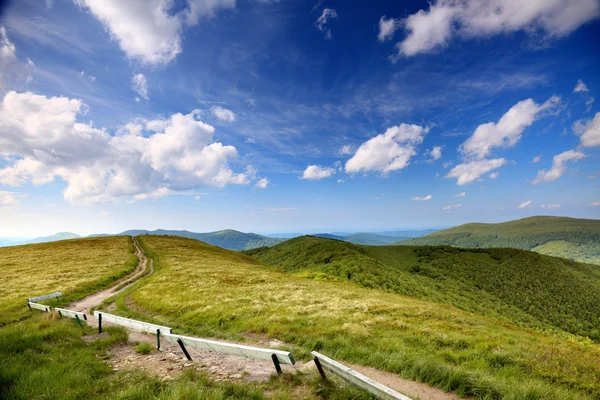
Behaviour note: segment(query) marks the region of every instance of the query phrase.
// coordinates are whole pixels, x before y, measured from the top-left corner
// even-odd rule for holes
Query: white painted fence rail
[[[274,354],[281,364],[289,364],[293,365],[295,361],[291,353],[286,351],[253,347],[229,343],[172,334],[167,334],[162,337],[166,340],[175,344],[179,338],[183,342],[186,347],[190,347],[208,350],[221,353],[247,357],[251,358],[271,361]]]
[[[46,305],[41,304],[32,302],[28,302],[29,307],[33,309],[37,309],[45,312],[49,312],[51,311],[51,307]]]
[[[311,354],[319,361],[322,367],[350,383],[362,388],[368,392],[381,399],[402,400],[411,400],[410,398],[399,393],[355,371],[348,367],[317,352],[313,351]]]
[[[159,329],[160,333],[163,337],[164,336],[172,333],[172,328],[158,325],[135,320],[122,317],[97,311],[94,311],[94,316],[98,319],[100,314],[103,322],[110,323],[127,327],[133,330],[149,333],[156,334]]]
[[[60,292],[57,292],[40,296],[36,297],[29,298],[28,300],[31,304],[32,303],[58,297],[62,296],[62,292],[58,291]]]
[[[54,308],[55,311],[59,312],[61,316],[76,319],[78,316],[80,320],[87,320],[86,314],[85,313],[69,310],[62,308]]]

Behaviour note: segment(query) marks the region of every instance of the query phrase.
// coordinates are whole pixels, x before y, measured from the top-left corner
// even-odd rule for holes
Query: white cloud
[[[493,180],[494,179],[495,179],[499,176],[499,172],[494,172],[490,173],[488,177]]]
[[[434,146],[428,153],[431,157],[432,160],[435,161],[441,158],[442,156],[442,146]]]
[[[339,179],[338,178],[337,183],[344,183],[344,180],[343,179]]]
[[[536,156],[532,159],[531,163],[533,164],[537,163],[541,161],[541,156],[539,155],[537,156]]]
[[[554,156],[551,169],[547,170],[540,170],[537,175],[532,184],[538,184],[544,182],[548,182],[553,181],[559,179],[563,175],[566,170],[566,163],[571,161],[575,162],[585,157],[585,154],[581,152],[573,150],[569,150]]]
[[[452,205],[448,205],[443,207],[442,210],[447,211],[458,208],[462,206],[462,204],[456,204]]]
[[[342,145],[338,151],[339,156],[340,155],[348,155],[352,154],[352,146],[350,145]]]
[[[245,143],[251,144],[255,144],[256,142],[257,141],[253,138],[249,137],[245,140]]]
[[[85,106],[81,100],[62,97],[47,97],[29,92],[18,93],[12,91],[6,94],[0,105],[0,156],[11,157],[12,163],[0,169],[0,184],[18,186],[31,182],[35,185],[46,184],[60,177],[65,183],[64,198],[70,202],[86,203],[104,201],[114,201],[120,198],[131,199],[141,199],[208,186],[223,187],[229,184],[248,184],[257,172],[250,166],[242,173],[234,173],[229,166],[229,161],[239,157],[236,148],[213,141],[214,128],[198,119],[201,111],[195,110],[188,114],[176,113],[163,120],[137,120],[124,126],[113,137],[104,129],[76,120],[85,110]]]
[[[236,117],[235,113],[232,111],[228,109],[224,108],[220,106],[213,106],[210,110],[212,114],[220,120],[222,121],[231,122],[235,121]]]
[[[325,34],[325,39],[332,39],[332,31],[328,28],[327,24],[329,20],[334,19],[338,17],[337,13],[335,9],[325,8],[320,16],[315,23],[316,28]]]
[[[423,138],[428,131],[428,128],[424,128],[418,125],[401,124],[387,129],[385,133],[380,134],[368,140],[359,147],[352,158],[345,163],[345,172],[350,173],[377,171],[386,174],[392,171],[403,169],[408,165],[410,160],[416,153],[415,146],[423,141]]]
[[[406,38],[397,44],[399,54],[409,56],[432,51],[445,46],[455,34],[464,38],[487,37],[497,34],[506,34],[519,31],[530,33],[541,32],[547,37],[558,37],[566,35],[585,23],[594,19],[600,14],[600,4],[595,0],[552,0],[531,0],[526,3],[516,0],[436,0],[429,4],[429,10],[420,10],[403,21],[407,34]]]
[[[557,209],[561,207],[561,205],[559,204],[543,204],[542,203],[541,208],[546,209]]]
[[[532,202],[533,201],[529,200],[522,203],[518,206],[519,209],[530,208],[532,204]]]
[[[595,100],[594,97],[589,97],[585,104],[586,104],[586,111],[588,112],[590,111],[593,104]]]
[[[90,81],[90,82],[94,82],[96,81],[96,77],[92,75],[90,75],[84,71],[82,69],[79,74],[82,79],[86,79]]]
[[[579,79],[573,91],[573,93],[586,92],[588,92],[589,91],[585,83],[580,79]]]
[[[4,26],[0,24],[0,92],[4,87],[4,81],[13,82],[18,80],[22,80],[28,83],[32,80],[32,73],[35,69],[35,65],[31,59],[27,58],[25,62],[21,62],[16,55],[16,47],[13,42],[11,42]]]
[[[313,180],[318,180],[322,179],[327,178],[335,174],[336,172],[334,168],[326,167],[322,167],[318,165],[309,165],[304,171],[300,179]]]
[[[593,202],[589,205],[594,206],[600,206],[600,201],[596,201],[598,202]]]
[[[592,120],[586,122],[585,124],[579,121],[578,121],[573,125],[573,129],[576,133],[580,135],[581,144],[586,147],[591,147],[600,146],[600,112],[598,112]]]
[[[560,97],[554,96],[541,105],[536,104],[532,99],[523,100],[511,107],[500,119],[497,123],[489,122],[478,126],[472,136],[463,143],[460,147],[460,151],[467,157],[473,157],[477,159],[482,159],[491,153],[492,149],[498,147],[512,147],[520,140],[523,132],[529,126],[546,111],[554,109],[560,104]]]
[[[266,178],[261,178],[255,185],[255,187],[263,189],[267,188],[269,184],[269,180]]]
[[[466,192],[461,192],[455,195],[455,197],[457,197],[461,198],[466,196]]]
[[[170,0],[73,0],[79,5],[88,9],[103,25],[127,56],[149,64],[162,64],[170,62],[181,52],[181,32],[185,26],[194,25],[198,23],[200,17],[212,17],[218,9],[235,8],[235,0],[189,0],[185,2],[186,7],[176,14],[171,13],[174,3]]]
[[[0,207],[4,207],[17,205],[19,203],[18,198],[27,197],[24,194],[15,192],[7,191],[0,191]]]
[[[485,174],[506,164],[506,160],[503,158],[499,158],[495,159],[487,159],[465,163],[455,166],[444,178],[457,178],[457,185],[463,185],[471,182],[479,178],[480,176]]]
[[[431,195],[427,195],[423,197],[412,197],[412,200],[417,201],[427,201],[432,199],[432,197]]]
[[[131,82],[131,86],[134,91],[142,97],[147,100],[149,100],[148,89],[147,81],[145,77],[142,73],[137,73],[139,74],[134,75]]]
[[[401,25],[401,21],[397,19],[391,18],[386,18],[386,16],[382,16],[379,21],[379,26],[378,41],[383,42],[392,38],[395,32]]]

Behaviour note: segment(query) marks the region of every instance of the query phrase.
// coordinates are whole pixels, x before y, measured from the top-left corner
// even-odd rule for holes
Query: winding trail
[[[107,299],[120,293],[136,283],[141,277],[146,276],[147,269],[149,269],[148,275],[153,274],[153,261],[147,258],[144,253],[139,244],[137,237],[133,237],[133,242],[135,250],[135,254],[138,258],[138,264],[136,268],[133,272],[110,287],[101,291],[92,294],[82,299],[68,305],[66,308],[75,311],[86,313],[89,325],[97,326],[97,322],[91,311],[91,309],[100,305]]]

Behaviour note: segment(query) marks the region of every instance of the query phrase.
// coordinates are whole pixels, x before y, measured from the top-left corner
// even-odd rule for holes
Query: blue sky
[[[533,215],[560,215],[589,218],[600,218],[600,51],[600,3],[596,0],[531,1],[527,10],[514,0],[381,2],[230,0],[74,0],[23,0],[4,6],[0,25],[0,236],[40,236],[64,230],[84,234],[139,228],[208,231],[229,228],[256,232],[341,231],[439,227],[475,221],[498,222]]]

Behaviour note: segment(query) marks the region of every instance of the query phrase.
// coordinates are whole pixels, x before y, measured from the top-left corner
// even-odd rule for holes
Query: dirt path
[[[347,366],[364,375],[388,387],[413,399],[426,400],[461,400],[462,398],[455,394],[446,392],[442,390],[431,387],[423,383],[401,378],[399,375],[379,370],[374,368],[351,364],[346,364]]]
[[[149,268],[149,274],[153,274],[153,265],[152,260],[147,258],[144,254],[139,244],[138,240],[134,236],[133,241],[135,249],[135,254],[139,260],[137,267],[132,273],[112,286],[99,292],[90,295],[78,301],[71,303],[69,306],[65,307],[70,310],[87,313],[88,323],[92,325],[97,325],[97,323],[91,312],[90,313],[91,308],[99,306],[107,299],[125,290],[137,282],[141,277],[145,275],[147,268]]]

